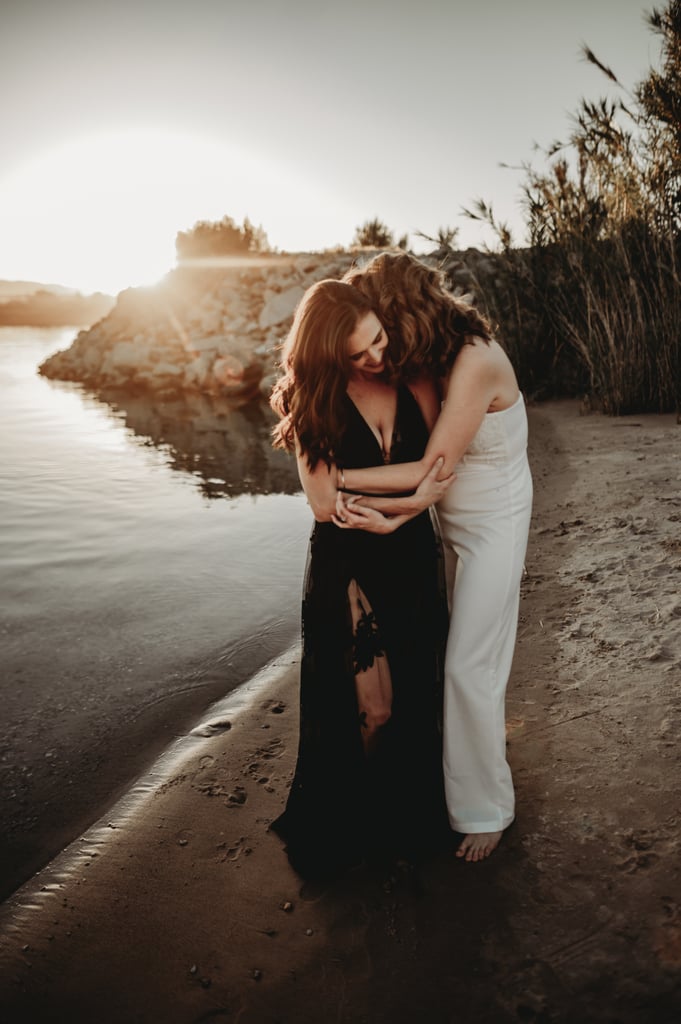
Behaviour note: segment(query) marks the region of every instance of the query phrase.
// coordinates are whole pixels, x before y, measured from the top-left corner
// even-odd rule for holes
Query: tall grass
[[[560,395],[586,395],[606,412],[617,415],[639,412],[668,412],[681,407],[679,345],[681,330],[681,286],[678,275],[679,239],[650,231],[644,223],[629,223],[606,238],[576,238],[507,251],[493,287],[482,288],[485,307],[502,326],[504,338],[525,392],[539,398]]]
[[[485,297],[490,312],[502,323],[525,388],[536,395],[585,392],[609,414],[681,410],[681,286],[678,273],[681,257],[681,1],[674,0],[648,17],[651,27],[662,36],[662,71],[652,71],[635,92],[615,101],[581,102],[567,144],[556,143],[546,152],[548,169],[539,173],[527,164],[523,199],[529,245],[514,249],[508,228],[495,222],[491,209],[480,201],[468,215],[491,223],[500,242],[503,271]],[[585,56],[618,85],[614,73],[585,48]]]

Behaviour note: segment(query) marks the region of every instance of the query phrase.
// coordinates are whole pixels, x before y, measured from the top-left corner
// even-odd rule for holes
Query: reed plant
[[[553,144],[546,152],[547,168],[541,172],[526,164],[523,203],[528,240],[527,247],[514,248],[509,230],[495,221],[491,208],[481,201],[465,212],[492,225],[499,239],[503,270],[484,297],[490,313],[504,325],[507,343],[517,364],[524,389],[536,395],[584,393],[608,413],[667,412],[681,409],[681,286],[678,273],[681,256],[681,0],[675,0],[648,16],[650,25],[661,37],[661,70],[655,71],[629,95],[622,90],[618,100],[581,101],[568,142]],[[616,75],[585,47],[584,55],[619,86]]]

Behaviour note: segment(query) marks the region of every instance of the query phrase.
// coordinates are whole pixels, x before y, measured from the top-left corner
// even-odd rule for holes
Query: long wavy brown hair
[[[409,254],[386,252],[378,255],[363,267],[350,269],[342,279],[365,296],[385,327],[389,339],[387,358],[395,377],[411,379],[425,372],[438,376],[446,375],[464,344],[470,343],[477,337],[489,342],[493,336],[490,324],[478,310],[456,298],[447,288],[445,274]]]
[[[334,459],[344,431],[346,416],[344,402],[351,367],[348,351],[348,342],[361,318],[373,310],[372,302],[359,290],[341,281],[326,279],[316,283],[305,292],[296,310],[292,326],[283,347],[282,358],[283,376],[275,383],[269,403],[281,419],[273,431],[273,446],[293,451],[298,447],[306,456],[312,470],[321,459],[329,466]]]

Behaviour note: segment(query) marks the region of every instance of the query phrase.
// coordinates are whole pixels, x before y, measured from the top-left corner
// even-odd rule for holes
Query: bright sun
[[[240,223],[245,216],[264,227],[273,246],[290,249],[322,247],[345,239],[352,229],[354,211],[344,210],[336,198],[281,164],[251,155],[234,146],[189,134],[137,129],[96,135],[66,143],[15,170],[0,182],[0,278],[27,279],[65,284],[85,292],[97,290],[114,293],[127,286],[153,283],[174,264],[174,241],[177,231],[191,226],[197,219],[219,219],[227,213]]]

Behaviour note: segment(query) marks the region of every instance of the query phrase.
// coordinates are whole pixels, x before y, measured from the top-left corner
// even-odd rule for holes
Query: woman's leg
[[[514,818],[514,793],[510,768],[506,759],[505,695],[515,647],[520,585],[526,549],[529,507],[518,513],[470,520],[458,529],[458,560],[452,602],[452,613],[445,668],[444,742],[444,775],[451,828],[465,835],[462,854],[475,853],[467,859],[480,859],[494,848],[501,832]],[[470,837],[481,836],[480,841],[472,847]]]
[[[353,631],[353,666],[362,742],[365,754],[370,754],[377,744],[381,728],[390,720],[392,705],[392,683],[389,665],[383,648],[377,623],[370,603],[354,578],[350,583],[348,589]]]

